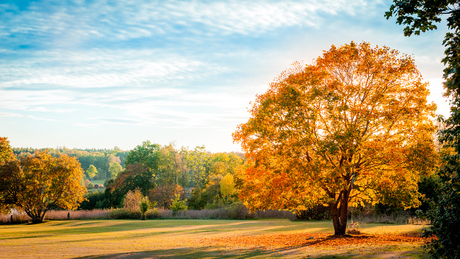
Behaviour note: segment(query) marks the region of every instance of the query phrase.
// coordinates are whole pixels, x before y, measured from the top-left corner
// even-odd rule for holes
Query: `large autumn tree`
[[[48,210],[55,207],[72,210],[77,208],[78,204],[84,199],[83,196],[85,189],[81,184],[83,173],[79,162],[74,158],[66,155],[62,155],[55,157],[45,151],[37,151],[32,155],[27,155],[19,157],[19,159],[13,158],[0,164],[0,203],[5,206],[10,206],[24,211],[32,218],[32,222],[38,223],[43,221]]]
[[[426,101],[429,91],[411,57],[386,47],[372,47],[367,43],[356,44],[352,42],[326,51],[310,65],[302,66],[298,63],[290,70],[282,73],[270,86],[267,92],[258,96],[250,111],[251,115],[247,123],[241,124],[233,135],[235,141],[240,142],[250,164],[245,176],[246,184],[239,195],[251,209],[306,209],[317,204],[327,204],[331,209],[335,235],[346,234],[348,205],[363,202],[394,204],[407,208],[420,204],[417,183],[420,175],[431,171],[437,160],[432,138],[435,128],[432,121],[437,106]]]

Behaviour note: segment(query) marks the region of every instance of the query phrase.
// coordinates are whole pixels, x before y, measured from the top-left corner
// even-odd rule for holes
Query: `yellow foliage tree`
[[[386,47],[371,48],[369,43],[351,43],[338,47],[333,46],[310,65],[302,66],[296,62],[291,70],[283,72],[271,85],[266,93],[258,96],[250,111],[251,116],[248,122],[239,125],[233,136],[234,141],[241,143],[250,165],[245,172],[245,184],[239,195],[251,209],[306,209],[317,204],[327,204],[331,209],[335,234],[342,235],[346,233],[348,205],[366,201],[373,203],[396,204],[408,208],[419,204],[417,182],[421,174],[429,173],[438,162],[432,139],[434,130],[433,119],[436,106],[426,100],[429,92],[411,57]]]
[[[33,223],[43,222],[46,212],[51,208],[56,206],[68,210],[76,209],[79,203],[84,200],[85,188],[81,185],[83,173],[79,162],[73,157],[62,155],[58,157],[54,157],[46,151],[37,151],[32,155],[22,156],[18,160],[14,158],[0,165],[0,195],[2,204],[8,204],[18,209],[26,212],[32,219]]]
[[[223,196],[226,197],[227,203],[228,206],[228,200],[230,195],[232,195],[235,191],[235,187],[234,178],[231,174],[227,173],[222,179],[220,183],[220,190]]]

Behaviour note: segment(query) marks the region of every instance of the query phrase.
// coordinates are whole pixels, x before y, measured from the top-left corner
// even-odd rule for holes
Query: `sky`
[[[0,0],[0,136],[7,137],[12,147],[54,148],[119,148],[129,151],[146,140],[163,145],[173,143],[177,148],[203,146],[210,152],[228,152],[241,150],[238,143],[233,143],[232,135],[238,124],[247,122],[249,115],[248,110],[256,95],[264,93],[272,81],[296,60],[308,64],[332,46],[367,41],[373,46],[386,46],[412,56],[429,87],[431,93],[429,99],[438,105],[438,114],[449,116],[448,102],[442,96],[442,60],[444,52],[442,41],[447,29],[444,23],[439,24],[438,29],[418,36],[404,37],[403,26],[397,25],[395,18],[386,19],[384,15],[393,1],[337,0],[272,1],[253,0],[249,1],[174,1],[114,1],[102,0],[8,1]]]

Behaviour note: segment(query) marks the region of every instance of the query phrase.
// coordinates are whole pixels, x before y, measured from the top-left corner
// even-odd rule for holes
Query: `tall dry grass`
[[[270,210],[250,212],[243,206],[238,206],[216,209],[190,210],[180,212],[173,216],[172,210],[162,209],[157,209],[149,210],[146,214],[146,219],[226,219],[283,218],[291,220],[296,220],[296,215],[290,211]],[[52,211],[48,211],[45,218],[47,220],[65,220],[69,219],[73,220],[88,219],[141,219],[141,212],[132,212],[122,209],[96,209],[94,210],[86,210],[68,211],[62,210]],[[359,222],[360,224],[373,223],[400,224],[427,225],[431,223],[412,215],[408,212],[403,211],[389,215],[363,214],[354,215],[351,219],[354,222]],[[24,212],[14,210],[9,215],[0,214],[0,224],[23,223],[31,220],[29,216]],[[11,215],[13,218],[13,222],[11,222]]]
[[[400,224],[423,225],[429,225],[431,221],[427,220],[421,219],[407,211],[402,211],[390,214],[363,214],[355,215],[350,219],[353,221],[363,223],[374,223],[395,224]]]
[[[292,220],[295,220],[295,216],[292,212],[273,210],[259,211],[250,213],[248,209],[243,204],[229,207],[217,209],[189,210],[185,211],[181,211],[174,215],[171,210],[165,209],[157,209],[149,210],[146,214],[146,219],[230,219],[242,219],[265,218],[284,218]],[[45,220],[60,220],[101,219],[140,219],[141,215],[140,212],[134,212],[122,209],[97,209],[93,210],[78,210],[74,211],[58,210],[51,210],[46,213]],[[9,215],[0,214],[0,224],[19,223],[23,223],[31,220],[30,217],[24,212],[14,211]],[[11,222],[11,216],[13,216],[13,222]]]

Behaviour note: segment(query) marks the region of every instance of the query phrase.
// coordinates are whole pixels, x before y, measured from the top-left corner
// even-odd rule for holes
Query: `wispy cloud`
[[[0,117],[23,117],[23,115],[15,113],[1,112],[0,113]]]
[[[62,88],[91,88],[133,86],[142,86],[167,82],[172,83],[179,80],[193,80],[216,72],[225,68],[217,66],[211,66],[200,61],[178,56],[174,54],[167,56],[152,50],[110,51],[112,50],[94,50],[90,51],[71,52],[61,51],[38,52],[33,58],[29,58],[26,63],[21,60],[0,62],[0,86],[4,88],[32,85],[47,86],[54,86]]]
[[[33,34],[42,37],[49,37],[55,39],[49,43],[60,46],[78,44],[82,41],[88,40],[101,39],[116,41],[137,38],[148,38],[173,34],[181,34],[185,31],[194,35],[227,34],[258,35],[281,27],[296,26],[317,26],[324,22],[320,16],[326,13],[330,14],[345,13],[352,15],[363,12],[371,3],[363,0],[357,1],[335,0],[315,1],[212,1],[208,2],[192,1],[136,1],[134,5],[133,1],[118,1],[110,2],[98,0],[91,3],[76,1],[65,2],[45,1],[30,4],[26,11],[18,11],[21,15],[13,15],[14,5],[1,5],[0,12],[5,18],[0,22],[0,35],[6,38],[10,35],[22,36]]]
[[[57,120],[47,118],[34,116],[30,115],[28,115],[25,117],[35,120],[46,121],[53,122],[51,121],[55,121]]]

